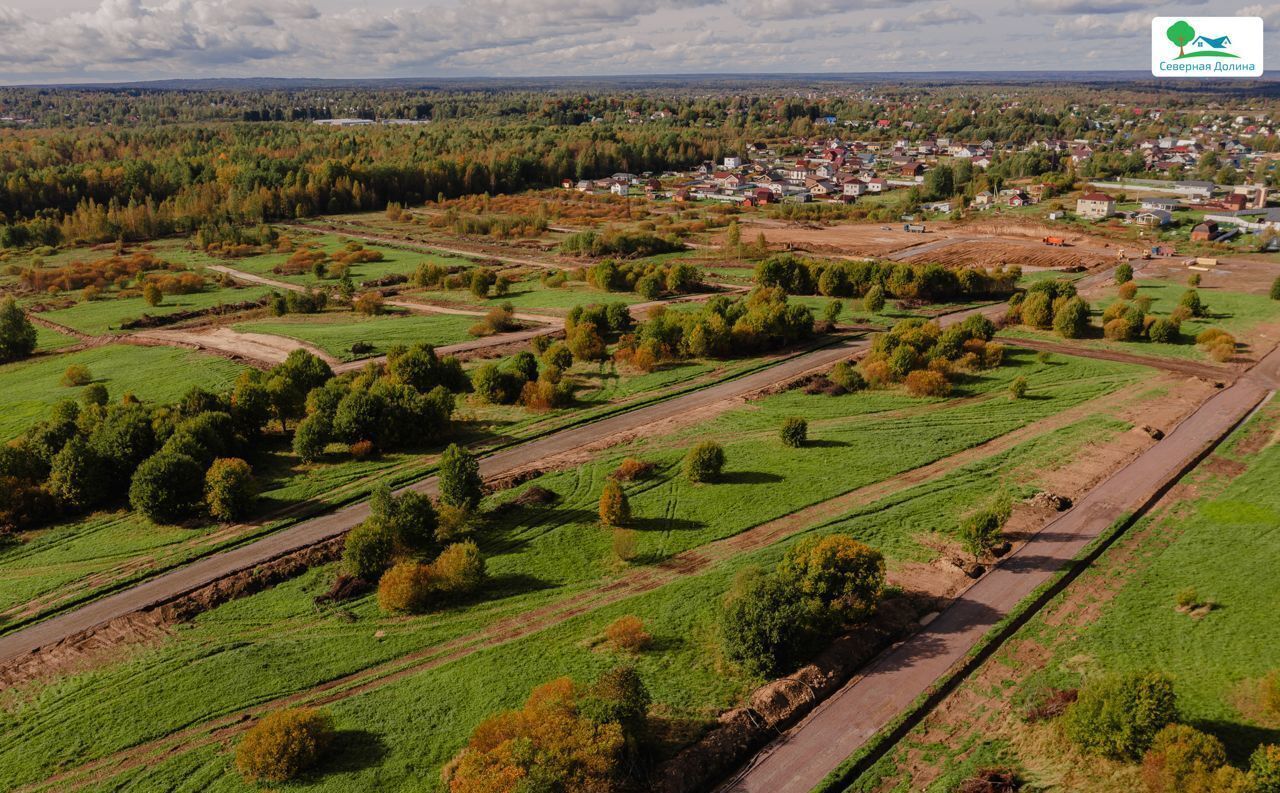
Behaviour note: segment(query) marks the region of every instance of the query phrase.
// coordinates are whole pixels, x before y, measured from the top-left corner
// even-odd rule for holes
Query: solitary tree
[[[1166,32],[1167,38],[1174,44],[1179,47],[1179,57],[1183,57],[1185,53],[1183,48],[1195,38],[1195,30],[1190,24],[1182,20],[1180,20],[1169,27]]]
[[[161,304],[163,300],[163,294],[159,287],[154,282],[149,282],[144,285],[143,292],[143,296],[146,303],[150,306],[157,306]]]
[[[599,516],[602,524],[609,527],[623,527],[630,521],[631,513],[628,498],[620,485],[615,479],[607,479],[602,491],[599,503]]]
[[[13,297],[9,295],[0,304],[0,363],[5,363],[27,357],[33,352],[36,346],[37,332],[30,320]]]

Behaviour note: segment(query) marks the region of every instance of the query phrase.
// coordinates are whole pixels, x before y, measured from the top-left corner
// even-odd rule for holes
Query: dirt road
[[[991,629],[1036,588],[1046,582],[1121,517],[1145,508],[1280,386],[1280,348],[1276,348],[1232,386],[1214,395],[1162,440],[1103,483],[970,588],[919,633],[879,658],[872,666],[759,753],[745,768],[718,789],[723,793],[807,793],[964,658]]]
[[[184,567],[0,638],[0,662],[30,652],[127,614],[156,605],[227,576],[343,533],[367,518],[369,506],[364,502],[295,525],[250,544],[201,559]],[[795,356],[765,369],[679,397],[552,434],[480,459],[480,473],[487,479],[534,464],[545,458],[674,417],[782,382],[814,369],[828,366],[865,348],[866,341],[847,339],[823,348]],[[434,476],[409,486],[419,492],[434,494],[438,485]]]

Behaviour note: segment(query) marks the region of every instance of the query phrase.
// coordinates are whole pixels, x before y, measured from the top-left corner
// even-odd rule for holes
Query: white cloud
[[[1076,14],[1115,14],[1154,9],[1159,6],[1167,5],[1167,0],[1028,0],[1010,9],[1020,14],[1040,14],[1053,15]],[[1180,6],[1199,5],[1207,0],[1181,0]]]
[[[879,17],[868,24],[865,29],[875,33],[915,30],[925,27],[954,24],[966,24],[981,23],[983,19],[970,11],[950,6],[939,6],[898,19]]]
[[[1053,26],[1053,33],[1062,38],[1072,38],[1087,37],[1091,40],[1106,38],[1125,38],[1141,41],[1141,35],[1149,30],[1152,18],[1149,14],[1131,13],[1118,18],[1112,15],[1086,14],[1075,17],[1055,19]]]

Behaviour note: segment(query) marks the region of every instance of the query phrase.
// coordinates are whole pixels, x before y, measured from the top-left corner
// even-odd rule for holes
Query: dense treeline
[[[1022,270],[1016,267],[990,269],[972,268],[952,270],[935,263],[920,264],[902,262],[809,260],[790,254],[774,255],[756,266],[755,280],[759,286],[780,288],[789,294],[810,295],[818,294],[836,297],[864,297],[877,290],[890,297],[933,302],[983,298],[1008,298],[1014,291]]]
[[[741,148],[737,131],[650,128],[548,127],[528,123],[462,122],[453,124],[332,129],[299,124],[180,126],[127,129],[86,129],[67,132],[25,131],[0,139],[0,170],[7,174],[0,186],[0,246],[52,245],[62,242],[146,239],[173,233],[190,233],[210,224],[254,225],[264,221],[385,207],[387,203],[416,204],[443,196],[511,192],[622,171],[639,172],[688,166]]]

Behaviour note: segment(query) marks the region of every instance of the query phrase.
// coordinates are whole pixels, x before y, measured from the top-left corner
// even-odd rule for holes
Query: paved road
[[[775,740],[719,789],[722,793],[807,793],[966,656],[988,631],[1036,588],[1048,580],[1125,513],[1138,509],[1182,472],[1200,454],[1227,433],[1280,385],[1280,348],[1276,348],[1231,387],[1217,393],[1162,440],[1104,482],[968,590],[928,626],[874,663],[869,669],[816,708],[807,718]]]
[[[124,615],[162,603],[224,577],[344,533],[368,517],[369,507],[365,501],[277,532],[247,545],[206,557],[181,568],[0,638],[0,662],[51,644]],[[757,372],[632,411],[555,433],[491,455],[480,460],[480,472],[487,479],[622,432],[627,432],[790,379],[812,369],[823,367],[863,350],[868,344],[861,340],[845,339],[831,346],[801,354]],[[434,476],[409,486],[420,493],[435,494],[438,485]]]

